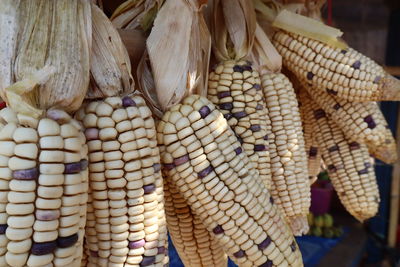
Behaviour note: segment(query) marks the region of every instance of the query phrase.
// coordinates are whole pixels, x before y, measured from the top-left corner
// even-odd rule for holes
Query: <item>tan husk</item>
[[[171,0],[166,2],[159,11],[156,18],[150,35],[147,40],[147,48],[155,81],[157,96],[162,110],[165,110],[181,101],[184,96],[193,93],[206,96],[207,74],[204,70],[208,65],[211,46],[210,36],[201,11],[203,4],[199,4],[196,0]],[[176,16],[170,14],[180,14]]]
[[[127,51],[117,31],[107,17],[100,8],[93,4],[92,5],[92,13],[93,41],[92,46],[90,67],[91,77],[91,86],[87,93],[86,98],[103,98],[111,96],[124,95],[128,94],[133,90],[134,82],[131,73],[131,65]]]
[[[18,8],[20,1],[18,0],[2,0],[0,3],[0,94],[3,99],[5,99],[4,89],[13,83],[13,64],[15,53],[18,29],[18,23],[21,23],[18,19]]]
[[[81,0],[65,0],[53,1],[23,0],[20,7],[20,16],[21,24],[19,30],[17,53],[15,64],[15,81],[21,80],[47,65],[55,68],[55,74],[51,76],[47,82],[39,86],[37,90],[29,94],[31,98],[41,110],[53,107],[63,109],[71,113],[79,108],[85,96],[89,82],[89,58],[91,38],[91,21],[90,2]]]

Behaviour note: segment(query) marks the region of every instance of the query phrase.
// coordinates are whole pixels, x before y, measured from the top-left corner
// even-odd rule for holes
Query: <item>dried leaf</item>
[[[117,31],[102,10],[95,5],[92,5],[92,13],[93,41],[90,68],[91,76],[91,86],[87,93],[87,98],[103,98],[105,97],[129,94],[133,90],[134,84],[131,74],[131,66],[128,53]]]

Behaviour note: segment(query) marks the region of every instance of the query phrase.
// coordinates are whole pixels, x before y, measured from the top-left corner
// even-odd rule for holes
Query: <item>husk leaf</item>
[[[66,0],[52,1],[22,0],[20,9],[22,14],[21,21],[25,21],[19,28],[18,53],[15,64],[15,80],[22,80],[47,65],[54,67],[56,71],[46,83],[40,85],[34,93],[28,94],[40,109],[57,108],[72,112],[79,108],[87,91],[89,80],[89,62],[90,42],[91,23],[90,2],[82,0]]]
[[[14,60],[16,52],[16,46],[18,30],[19,21],[18,16],[18,9],[20,2],[19,0],[2,0],[0,3],[0,94],[3,99],[6,99],[3,89],[7,87],[12,84],[13,80],[13,68]]]
[[[207,75],[203,70],[208,66],[211,43],[210,36],[201,12],[202,5],[194,0],[167,0],[159,11],[154,23],[151,33],[147,40],[147,48],[155,81],[157,96],[162,110],[165,110],[181,101],[184,96],[193,93],[202,95],[206,95]],[[179,14],[179,16],[171,16],[171,14]]]
[[[111,96],[124,95],[128,94],[134,89],[134,82],[131,73],[131,65],[128,53],[122,41],[118,32],[107,17],[100,8],[92,4],[92,18],[93,40],[90,66],[91,78],[91,85],[87,93],[86,98],[102,98]]]
[[[211,29],[213,44],[213,50],[218,60],[223,61],[221,60],[235,59],[237,60],[245,58],[249,53],[253,44],[256,20],[256,18],[252,1],[242,0],[214,0],[213,5]]]

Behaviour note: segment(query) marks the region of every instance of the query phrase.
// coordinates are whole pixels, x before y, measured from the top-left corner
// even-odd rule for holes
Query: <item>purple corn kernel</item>
[[[328,166],[328,171],[331,172],[336,172],[337,171],[337,167],[336,169],[335,165],[332,164]]]
[[[231,110],[233,108],[233,104],[231,103],[221,103],[220,105],[219,103],[219,108],[223,110]]]
[[[271,204],[274,204],[274,200],[272,196],[271,195],[269,200]]]
[[[265,135],[263,139],[265,140],[269,140],[269,139],[268,135]]]
[[[360,144],[356,142],[353,142],[349,144],[350,150],[356,150],[360,148]]]
[[[254,146],[254,151],[266,151],[267,149],[268,148],[264,145],[257,144],[255,145]]]
[[[333,146],[329,148],[328,149],[329,152],[334,152],[339,150],[339,147],[336,145]]]
[[[145,244],[145,240],[143,239],[139,239],[141,240],[134,241],[130,241],[128,245],[130,249],[137,249],[143,247]]]
[[[367,169],[368,168],[372,167],[371,163],[369,162],[365,162],[364,165]]]
[[[176,166],[172,163],[165,163],[167,164],[163,164],[163,167],[167,170],[171,170]]]
[[[216,226],[213,230],[213,233],[217,235],[217,234],[221,234],[225,232],[224,231],[221,225]]]
[[[370,115],[366,116],[363,120],[364,120],[364,122],[368,123],[373,121],[372,115]]]
[[[241,147],[237,147],[239,148],[235,148],[234,150],[236,154],[237,155],[241,154],[243,150],[242,149]]]
[[[207,167],[203,170],[198,173],[198,177],[200,178],[204,178],[205,177],[213,171],[213,165],[212,167],[211,165]]]
[[[217,93],[218,98],[222,98],[231,96],[231,92],[229,91],[223,91],[225,92],[221,92]]]
[[[263,110],[264,106],[261,104],[257,104],[256,109],[257,110]]]
[[[166,248],[164,254],[165,255],[167,256],[168,254],[168,248]]]
[[[154,173],[155,172],[159,172],[161,169],[161,165],[162,164],[157,163],[153,164]]]
[[[290,246],[292,251],[292,252],[296,251],[297,246],[296,245],[295,241],[294,240]]]
[[[261,90],[261,85],[259,84],[254,84],[253,87],[254,88],[257,90]]]
[[[311,145],[309,152],[309,157],[314,157],[316,156],[318,152],[318,148],[316,147],[312,147]]]
[[[364,168],[366,169],[359,170],[358,173],[360,175],[364,174],[368,174],[368,168]]]
[[[242,118],[247,116],[247,113],[244,111],[239,112],[233,113],[233,116],[238,119]]]
[[[81,167],[80,165],[81,172],[82,171],[83,171],[87,169],[88,167],[88,160],[84,159],[83,158],[80,162]]]
[[[125,107],[136,106],[136,105],[135,101],[131,98],[127,96],[126,96],[122,98],[122,103],[123,107]]]
[[[85,134],[87,141],[91,140],[95,140],[99,139],[99,130],[96,128],[89,128],[85,130]]]
[[[351,67],[355,69],[360,69],[361,63],[362,62],[358,60],[354,62]]]
[[[267,237],[266,239],[259,244],[258,243],[258,248],[261,250],[263,250],[268,247],[271,243],[272,241],[270,237]]]
[[[98,256],[98,251],[96,251],[90,250],[90,255],[93,257],[98,257],[99,255]]]
[[[16,170],[12,172],[12,175],[14,179],[23,180],[34,180],[38,178],[39,174],[38,168],[32,168],[30,169],[20,170]]]
[[[250,65],[245,65],[241,67],[246,71],[248,71],[252,72],[253,70],[250,62],[247,63]]]
[[[200,108],[199,112],[201,116],[203,119],[208,116],[211,112],[210,108],[208,106],[204,106]]]
[[[242,66],[236,65],[233,67],[234,72],[238,72],[243,73],[244,72],[244,68]]]
[[[6,232],[7,227],[8,229],[8,225],[6,224],[0,224],[0,234],[5,234]]]
[[[333,107],[335,110],[339,110],[341,107],[342,106],[338,103],[333,106]]]
[[[233,116],[231,113],[226,113],[228,114],[224,114],[224,118],[227,120],[231,119]]]
[[[156,190],[156,186],[153,184],[148,184],[150,185],[145,185],[143,186],[144,192],[144,194],[148,194],[152,193]]]
[[[63,248],[67,248],[72,246],[75,245],[78,240],[78,235],[77,233],[70,236],[64,237],[58,237],[57,242],[58,247]]]
[[[39,256],[49,254],[54,252],[57,247],[57,242],[55,241],[49,241],[51,242],[47,242],[39,243],[33,242],[31,249],[31,254]]]
[[[72,174],[79,173],[81,170],[81,163],[79,162],[75,162],[71,163],[65,163],[64,165],[65,167],[64,174]]]
[[[376,127],[376,123],[373,121],[368,123],[368,128],[373,129]]]
[[[154,256],[144,256],[142,262],[141,261],[140,266],[148,266],[154,264],[156,260],[156,257]]]
[[[373,82],[375,84],[379,83],[382,78],[381,76],[377,76],[377,78],[376,76]]]
[[[164,254],[166,249],[164,248],[166,247],[158,247],[158,253],[156,254]]]
[[[306,77],[307,77],[308,80],[312,80],[314,76],[315,75],[311,72],[308,72]]]
[[[181,165],[189,161],[190,159],[188,154],[183,156],[182,156],[178,158],[174,159],[174,165],[177,166]]]
[[[46,221],[50,221],[58,219],[60,216],[60,211],[58,210],[36,210],[35,213],[35,218],[38,220]]]
[[[335,97],[338,93],[338,92],[331,89],[328,89],[327,87],[326,91],[328,94],[335,95]]]
[[[341,50],[342,55],[343,54],[345,54],[349,51],[345,50]]]
[[[256,125],[252,125],[251,124],[250,129],[252,132],[256,132],[261,130],[261,126],[258,124],[254,124]]]
[[[259,266],[260,267],[272,267],[273,266],[273,262],[271,260],[267,260],[266,262]]]
[[[234,257],[239,258],[245,257],[246,255],[245,251],[241,250],[238,251],[233,254]]]
[[[321,109],[317,109],[319,110],[315,110],[314,112],[314,116],[317,120],[318,119],[325,117],[326,115],[325,111]]]

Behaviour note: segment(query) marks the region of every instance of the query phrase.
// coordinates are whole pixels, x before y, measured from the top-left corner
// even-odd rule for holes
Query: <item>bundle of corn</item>
[[[386,73],[382,67],[367,57],[349,47],[338,39],[343,33],[339,30],[325,25],[321,22],[284,10],[277,12],[261,2],[270,3],[274,0],[253,0],[257,3],[256,7],[262,17],[269,19],[277,30],[273,37],[273,41],[284,60],[284,65],[300,79],[307,81],[307,85],[315,91],[326,91],[344,100],[361,102],[368,101],[400,100],[400,81]]]
[[[301,255],[291,232],[274,203],[273,199],[263,185],[236,137],[221,113],[207,99],[194,95],[184,99],[182,104],[178,104],[166,112],[158,126],[158,142],[165,146],[165,151],[162,155],[162,160],[168,171],[169,178],[174,182],[180,193],[200,218],[203,223],[220,244],[233,261],[240,266],[302,266]]]
[[[0,92],[8,107],[1,111],[1,124],[0,137],[3,149],[0,153],[1,163],[1,247],[0,266],[65,266],[69,264],[80,266],[85,225],[86,221],[87,183],[87,151],[85,138],[79,123],[70,117],[64,110],[74,112],[81,104],[89,84],[90,16],[89,4],[83,1],[67,1],[1,1],[0,6],[0,29],[10,31],[10,40],[2,42],[0,50],[2,65],[0,76],[4,77],[1,83]]]
[[[229,124],[237,135],[247,155],[267,188],[271,187],[270,156],[268,151],[270,137],[268,129],[270,124],[263,100],[260,82],[259,73],[252,68],[252,63],[244,60],[251,49],[254,38],[255,26],[255,18],[254,9],[251,2],[242,0],[231,2],[217,0],[213,2],[212,23],[213,50],[216,57],[220,62],[209,75],[208,90],[208,97],[219,109],[223,113]]]
[[[363,221],[374,216],[377,212],[380,199],[375,175],[366,145],[357,143],[345,137],[342,131],[311,98],[303,89],[298,96],[302,104],[301,106],[303,113],[313,126],[313,130],[316,134],[317,141],[321,151],[323,160],[327,166],[328,174],[341,201],[348,211],[356,218],[362,222]]]
[[[151,112],[141,97],[136,95],[120,97],[115,95],[126,95],[131,93],[133,88],[129,58],[117,31],[98,7],[92,5],[93,27],[93,40],[92,63],[99,65],[91,68],[92,84],[97,85],[89,90],[87,98],[98,97],[105,99],[88,101],[75,115],[83,124],[89,150],[89,174],[90,190],[88,217],[86,236],[86,260],[88,266],[143,266],[168,264],[167,247],[167,230],[165,221],[163,187],[159,152],[156,139],[156,131]]]

